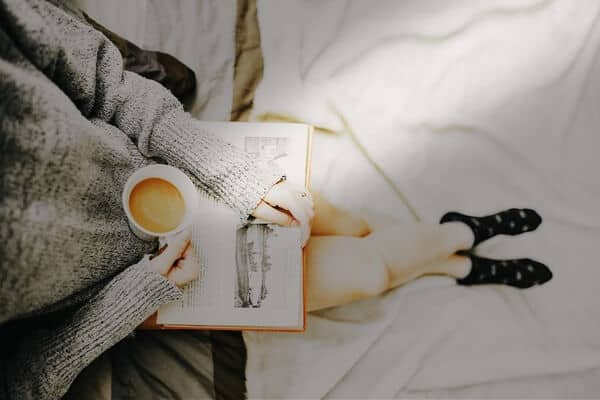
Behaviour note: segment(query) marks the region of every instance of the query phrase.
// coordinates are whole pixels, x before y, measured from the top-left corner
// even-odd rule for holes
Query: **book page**
[[[201,270],[199,278],[185,287],[183,300],[161,307],[158,312],[157,324],[186,325],[300,328],[303,321],[303,267],[299,228],[287,228],[264,223],[241,224],[236,212],[223,205],[203,197],[196,217],[198,221],[194,229],[194,247],[201,264]],[[258,159],[280,166],[290,181],[304,184],[307,171],[308,127],[294,124],[292,129],[286,124],[251,124],[209,123],[218,125],[218,133],[227,140],[243,148]]]

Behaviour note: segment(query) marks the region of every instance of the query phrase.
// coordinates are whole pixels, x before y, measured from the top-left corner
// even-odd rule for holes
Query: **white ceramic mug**
[[[134,234],[141,239],[149,241],[161,237],[167,237],[178,233],[190,226],[193,221],[198,203],[198,195],[197,190],[188,176],[178,169],[167,165],[157,164],[144,167],[134,172],[126,181],[122,195],[122,203],[131,229]],[[179,191],[183,198],[185,206],[185,213],[180,224],[174,229],[168,232],[158,233],[147,230],[138,224],[133,217],[129,205],[129,199],[132,191],[139,182],[151,178],[157,178],[162,179],[174,185]]]

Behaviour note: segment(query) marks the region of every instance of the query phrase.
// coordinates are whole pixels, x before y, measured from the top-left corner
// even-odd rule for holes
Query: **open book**
[[[195,226],[193,245],[201,265],[200,277],[183,288],[183,300],[163,306],[140,328],[159,329],[215,329],[303,331],[306,322],[304,258],[301,246],[299,228],[288,228],[256,221],[249,224],[242,224],[237,213],[226,206],[203,196],[196,218],[201,222]],[[200,129],[205,129],[242,148],[264,162],[275,163],[282,169],[289,181],[309,186],[312,127],[301,124],[278,123],[206,122],[197,122]]]

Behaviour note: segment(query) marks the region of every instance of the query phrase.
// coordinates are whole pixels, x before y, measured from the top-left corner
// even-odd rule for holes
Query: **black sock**
[[[470,227],[473,232],[475,239],[473,247],[486,240],[498,234],[511,235],[516,235],[534,230],[541,224],[542,219],[538,213],[531,209],[519,209],[513,208],[511,209],[487,216],[477,217],[467,215],[456,212],[450,212],[445,214],[440,221],[440,223],[457,222],[461,222]]]
[[[543,264],[527,258],[508,260],[498,260],[479,257],[470,253],[468,256],[471,260],[472,265],[471,270],[467,276],[456,281],[459,285],[503,284],[519,288],[528,288],[534,285],[540,285],[552,279],[553,274],[548,267]]]

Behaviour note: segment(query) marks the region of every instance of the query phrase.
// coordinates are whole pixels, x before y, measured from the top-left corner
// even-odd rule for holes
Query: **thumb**
[[[189,242],[191,238],[191,230],[187,229],[175,235],[166,238],[166,242],[167,246],[164,253],[168,258],[173,258],[173,261],[181,257],[188,246]]]
[[[166,246],[162,252],[151,260],[151,264],[154,270],[164,276],[167,275],[172,265],[181,257],[188,246],[191,236],[190,230],[185,230],[173,236],[166,238]]]
[[[268,222],[277,224],[289,227],[294,222],[294,218],[289,214],[278,210],[265,202],[261,200],[258,206],[252,214],[256,218],[264,220]]]
[[[192,246],[188,246],[181,259],[178,260],[168,274],[167,278],[175,283],[177,286],[181,287],[197,278],[199,276],[200,268],[200,264],[196,256]]]

